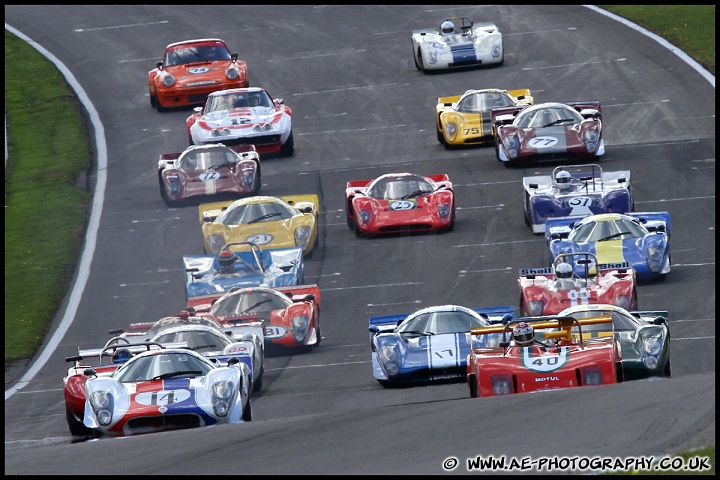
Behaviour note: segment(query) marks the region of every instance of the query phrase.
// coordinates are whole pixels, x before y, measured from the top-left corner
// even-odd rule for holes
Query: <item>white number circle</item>
[[[273,241],[274,237],[269,234],[260,233],[262,234],[256,234],[246,237],[245,240],[247,242],[252,242],[259,245],[264,245],[269,243]]]
[[[206,67],[194,67],[187,70],[189,74],[201,74],[206,73],[211,70],[209,69],[211,68],[204,66]]]
[[[558,139],[556,137],[544,136],[539,136],[541,137],[536,137],[532,139],[528,142],[528,145],[533,148],[538,149],[549,148],[554,146],[558,143]]]
[[[202,182],[208,182],[212,181],[219,180],[221,176],[217,171],[207,171],[198,175],[198,180]]]
[[[390,210],[410,210],[415,208],[415,202],[411,201],[403,200],[398,200],[390,203],[389,206]]]

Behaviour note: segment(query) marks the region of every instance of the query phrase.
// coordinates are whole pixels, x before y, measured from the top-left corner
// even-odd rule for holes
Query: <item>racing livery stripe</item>
[[[598,263],[604,264],[605,263],[617,263],[626,261],[623,255],[623,240],[607,240],[609,241],[597,242],[595,243],[596,255]]]
[[[458,334],[442,334],[444,335],[432,336],[427,337],[428,343],[427,353],[428,357],[427,362],[429,368],[432,369],[461,366],[460,352],[460,348]]]
[[[473,45],[462,45],[460,46],[451,46],[451,51],[453,58],[453,64],[458,65],[468,63],[477,63],[477,58],[475,53],[475,49]]]

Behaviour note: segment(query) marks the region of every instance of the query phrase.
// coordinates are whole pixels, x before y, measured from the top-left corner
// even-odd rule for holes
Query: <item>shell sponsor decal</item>
[[[415,200],[395,200],[389,202],[388,206],[390,210],[409,210],[417,208],[417,204]]]
[[[559,369],[567,363],[569,358],[569,351],[568,347],[560,347],[556,353],[547,352],[537,355],[533,355],[533,347],[521,347],[520,352],[520,360],[522,365],[529,370],[540,372],[550,372]]]
[[[255,243],[259,245],[265,245],[271,243],[274,239],[274,235],[263,233],[251,235],[245,238],[244,242],[251,242]]]

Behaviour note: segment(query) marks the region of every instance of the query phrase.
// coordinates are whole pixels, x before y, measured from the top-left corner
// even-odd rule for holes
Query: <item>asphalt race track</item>
[[[492,456],[523,459],[662,456],[715,442],[715,84],[656,41],[584,6],[159,6],[91,6],[5,5],[5,21],[62,61],[83,88],[102,122],[107,153],[107,181],[94,256],[72,323],[38,374],[5,401],[5,474],[441,474],[458,459],[451,473],[468,473],[467,459]],[[253,402],[253,423],[74,443],[65,420],[62,378],[68,367],[64,357],[105,342],[108,330],[173,314],[185,306],[181,256],[203,252],[196,207],[167,208],[160,197],[156,178],[157,156],[186,148],[185,110],[159,113],[150,106],[146,77],[170,42],[200,37],[221,37],[248,63],[251,85],[262,86],[293,109],[295,156],[264,160],[262,195],[317,193],[321,201],[319,249],[305,265],[306,282],[319,284],[322,296],[322,345],[310,353],[267,357],[263,389]],[[522,176],[552,170],[552,166],[508,169],[496,161],[493,147],[446,150],[436,140],[434,117],[436,98],[484,87],[530,88],[536,102],[598,99],[602,104],[606,153],[599,162],[605,170],[631,169],[637,211],[669,211],[672,218],[672,270],[664,283],[640,284],[639,308],[670,310],[673,378],[509,397],[471,399],[464,383],[384,390],[372,376],[367,318],[449,303],[475,307],[518,304],[517,270],[547,264],[544,237],[533,235],[522,217]],[[359,239],[346,226],[343,204],[345,183],[395,171],[448,174],[455,185],[457,208],[456,230],[448,234]],[[409,32],[457,15],[496,22],[504,34],[505,64],[500,67],[427,75],[414,68]],[[99,172],[94,169],[87,181],[93,187]]]

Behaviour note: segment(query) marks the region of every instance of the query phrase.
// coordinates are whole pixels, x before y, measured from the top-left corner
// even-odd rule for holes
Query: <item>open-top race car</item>
[[[598,101],[578,101],[574,102],[553,102],[524,106],[496,108],[490,112],[495,131],[495,146],[497,159],[506,166],[535,164],[539,162],[553,162],[569,160],[584,160],[594,161],[604,154],[605,150],[602,132],[602,121],[601,106]]]
[[[261,188],[261,170],[259,156],[253,145],[245,145],[230,147],[218,143],[188,147],[184,152],[161,154],[158,163],[158,177],[161,196],[168,206],[175,206],[184,200],[194,197],[214,195],[228,193],[243,196],[256,195]]]
[[[545,220],[551,218],[609,213],[626,213],[634,210],[634,200],[631,184],[630,171],[626,170],[606,172],[597,164],[556,166],[550,175],[541,175],[527,176],[523,178],[523,206],[525,223],[532,228],[533,233],[545,233]]]
[[[594,254],[588,252],[560,254],[555,260],[552,267],[520,269],[518,282],[520,289],[520,315],[535,316],[556,315],[569,306],[601,303],[615,305],[628,309],[636,310],[638,301],[635,277],[635,272],[627,262],[616,264],[599,264]]]
[[[187,305],[192,306],[208,303],[208,298],[217,298],[218,294],[224,293],[235,287],[266,286],[273,287],[302,285],[304,281],[304,266],[302,249],[296,247],[282,249],[262,250],[260,246],[251,242],[232,242],[225,245],[218,255],[188,255],[183,257],[186,287]],[[243,247],[250,244],[250,250],[234,251],[235,246]]]
[[[382,175],[373,180],[359,180],[346,182],[345,203],[347,225],[358,237],[382,234],[395,234],[411,232],[449,231],[454,228],[455,216],[455,203],[453,187],[447,174],[435,174],[423,176],[406,173],[392,173]]]
[[[635,380],[656,377],[671,377],[670,349],[669,312],[664,310],[637,310],[631,311],[614,305],[600,304],[571,306],[559,313],[560,316],[569,316],[579,319],[600,316],[610,316],[613,321],[613,328],[614,334],[620,345],[622,354],[622,367],[624,380]],[[597,325],[582,329],[585,335],[598,336],[609,335],[610,329],[605,325]]]
[[[470,330],[475,327],[485,326],[500,322],[508,322],[514,318],[514,308],[510,306],[471,309],[456,305],[444,305],[425,308],[411,314],[396,314],[369,318],[369,326],[373,368],[373,375],[383,387],[409,385],[429,382],[463,380],[466,373],[466,361],[471,345]],[[499,336],[485,338],[485,344],[498,344]]]
[[[273,99],[265,89],[253,87],[252,88],[232,89],[215,92],[209,95],[204,107],[196,107],[192,115],[187,118],[186,123],[190,145],[220,142],[229,145],[253,144],[260,154],[276,153],[284,157],[293,155],[294,145],[292,126],[292,109],[284,104],[283,99]]]
[[[125,337],[113,337],[101,349],[78,351],[77,355],[65,358],[72,364],[63,380],[67,423],[73,436],[129,435],[184,428],[189,428],[228,423],[240,423],[252,420],[251,396],[252,386],[251,358],[241,352],[228,358],[226,362],[219,362],[186,348],[167,348],[156,342],[132,343]],[[90,365],[87,359],[97,359],[97,365]]]
[[[156,67],[148,72],[149,93],[151,106],[161,112],[168,108],[203,104],[211,92],[232,88],[248,87],[248,70],[245,62],[238,60],[238,53],[231,53],[224,41],[216,38],[209,38],[182,41],[167,45],[162,61],[157,62]]]
[[[571,316],[551,316],[518,319],[505,324],[473,328],[471,332],[476,342],[467,357],[467,379],[470,397],[502,395],[598,385],[614,384],[623,381],[620,346],[613,333],[613,319],[609,316],[596,316],[589,318],[575,318]],[[601,325],[610,332],[608,336],[586,337],[587,330],[597,325]],[[484,336],[503,334],[503,339],[498,346],[484,346]],[[522,330],[523,342],[519,343],[511,333],[518,325]]]
[[[600,264],[616,264],[628,262],[635,271],[638,280],[664,280],[671,267],[670,235],[671,231],[670,216],[668,212],[630,212],[626,214],[601,214],[582,217],[562,217],[554,219],[547,219],[545,236],[549,249],[550,258],[554,260],[559,254],[585,252],[593,253]]]
[[[417,69],[423,72],[453,69],[486,65],[501,65],[504,61],[504,52],[502,35],[496,24],[490,22],[474,23],[469,17],[464,16],[443,19],[436,27],[412,30],[412,44],[414,63]]]
[[[271,348],[277,346],[289,349],[300,349],[308,351],[321,344],[320,317],[320,292],[317,284],[270,288],[262,286],[241,288],[232,288],[226,293],[205,299],[208,303],[195,305],[195,315],[204,316],[221,325],[235,328],[243,325],[260,323],[263,327],[266,347]]]
[[[199,208],[199,218],[202,230],[205,253],[218,253],[227,242],[249,242],[261,246],[264,250],[296,247],[301,248],[306,258],[310,258],[319,243],[318,229],[319,199],[315,193],[304,195],[291,195],[279,197],[263,196],[246,197],[238,200],[201,204]]]
[[[494,143],[494,126],[492,122],[490,113],[493,108],[526,105],[533,105],[533,98],[528,89],[511,90],[491,89],[468,90],[461,95],[438,97],[436,108],[437,140],[446,148],[451,148],[457,146],[481,145]]]

